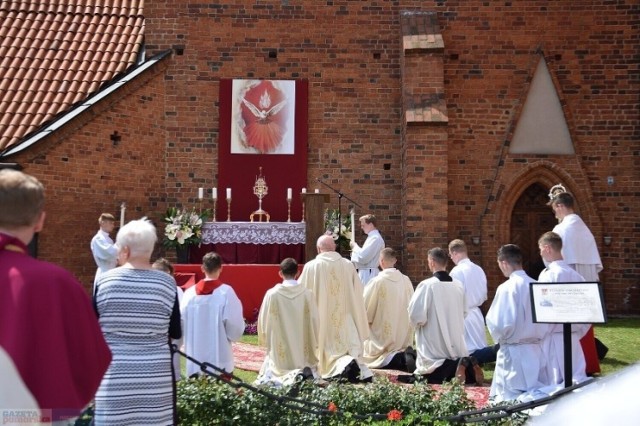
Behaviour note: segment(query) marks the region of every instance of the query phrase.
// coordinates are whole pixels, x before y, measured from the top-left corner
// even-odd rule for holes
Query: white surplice
[[[374,229],[368,233],[365,242],[361,248],[357,243],[353,246],[351,254],[351,260],[354,264],[358,272],[359,277],[363,285],[367,285],[371,279],[378,275],[379,271],[378,266],[380,253],[385,247],[384,241],[380,233],[377,229]]]
[[[410,279],[395,268],[388,268],[380,272],[376,277],[371,280],[364,290],[364,298],[370,331],[370,337],[364,343],[364,352],[363,359],[369,368],[380,368],[388,364],[396,353],[403,351],[413,342],[413,329],[409,322],[407,311],[409,303],[414,292]]]
[[[356,361],[361,371],[360,379],[364,379],[372,376],[371,372],[362,360],[363,343],[369,336],[369,331],[363,297],[363,287],[353,264],[336,252],[321,252],[313,259],[305,264],[299,280],[301,284],[312,291],[317,304],[319,320],[318,349],[318,372],[323,379],[339,375],[352,360]]]
[[[561,222],[554,227],[553,232],[557,233],[563,240],[562,255],[565,262],[583,276],[586,281],[591,282],[599,281],[598,274],[603,268],[594,236],[581,218],[576,214],[572,213],[564,217]]]
[[[91,240],[90,246],[93,257],[97,267],[96,273],[94,279],[94,286],[101,274],[116,267],[117,263],[118,248],[107,232],[100,229]]]
[[[231,286],[223,283],[210,294],[196,295],[196,286],[191,287],[185,291],[181,305],[181,313],[183,324],[183,338],[186,353],[201,362],[207,362],[230,373],[234,370],[234,364],[232,342],[237,341],[241,338],[244,331],[245,323],[243,317],[242,304]],[[200,368],[193,362],[187,360],[187,376],[201,372]]]
[[[451,270],[450,275],[462,283],[465,291],[467,311],[467,315],[465,318],[465,342],[470,353],[479,349],[485,348],[487,344],[485,329],[485,322],[480,307],[487,299],[487,279],[485,274],[481,267],[474,263],[470,259],[466,258],[460,260],[456,266]]]
[[[548,378],[552,384],[564,384],[564,355],[563,324],[553,324],[549,333],[544,340],[543,347],[547,361],[547,365],[546,369]],[[590,324],[572,324],[571,329],[572,374],[573,383],[579,383],[587,379],[586,370],[586,363],[580,340],[586,334],[590,327]],[[541,272],[538,281],[550,283],[557,282],[583,282],[584,278],[574,270],[563,260],[558,260],[550,263],[546,269]]]
[[[289,385],[294,383],[298,375],[304,367],[309,367],[316,377],[317,355],[318,318],[317,309],[311,291],[300,285],[294,280],[286,280],[281,284],[277,285],[267,291],[260,309],[258,321],[258,334],[259,344],[265,347],[266,355],[262,366],[255,383],[260,384],[268,383],[276,386]]]
[[[421,282],[417,287],[408,308],[410,322],[415,329],[415,335],[417,355],[415,375],[422,375],[431,373],[443,364],[446,359],[455,360],[469,355],[464,340],[464,318],[466,314],[466,308],[464,290],[462,285],[458,280],[448,281],[441,281],[436,277],[432,277]]]
[[[546,362],[543,356],[542,341],[551,329],[549,324],[534,324],[532,317],[529,283],[534,280],[522,270],[518,270],[511,273],[510,278],[498,287],[491,306],[486,317],[487,326],[494,341],[500,344],[490,392],[490,397],[496,402],[518,399],[522,400],[535,399],[545,395],[539,392],[541,388],[549,384],[545,374]]]

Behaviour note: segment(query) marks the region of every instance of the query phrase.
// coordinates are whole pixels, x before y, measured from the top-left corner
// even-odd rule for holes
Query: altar
[[[221,256],[225,264],[279,264],[285,257],[291,257],[301,264],[305,262],[305,246],[306,226],[304,222],[208,222],[202,225],[202,245],[190,247],[189,259],[190,263],[197,264],[207,252],[214,251]]]

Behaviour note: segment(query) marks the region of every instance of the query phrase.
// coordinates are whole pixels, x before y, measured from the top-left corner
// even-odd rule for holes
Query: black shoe
[[[417,378],[413,375],[398,375],[397,380],[398,382],[407,384],[411,384],[415,383],[416,379]]]
[[[416,367],[417,351],[410,346],[409,346],[405,349],[404,354],[406,369],[407,372],[412,373],[415,371]]]

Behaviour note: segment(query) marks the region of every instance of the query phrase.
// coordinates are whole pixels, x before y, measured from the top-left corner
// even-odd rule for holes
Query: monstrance
[[[266,217],[266,221],[269,222],[270,220],[270,216],[267,212],[262,209],[262,200],[268,193],[268,187],[265,179],[262,175],[262,167],[259,167],[259,176],[257,176],[253,189],[253,193],[257,196],[259,201],[259,205],[258,210],[254,211],[250,216],[250,221],[253,222],[256,215],[259,217],[259,221],[262,221],[262,216]]]

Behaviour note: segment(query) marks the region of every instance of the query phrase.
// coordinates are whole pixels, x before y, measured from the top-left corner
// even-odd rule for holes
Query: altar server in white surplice
[[[243,317],[242,304],[231,286],[220,281],[219,276],[222,270],[222,259],[217,253],[209,252],[203,258],[202,270],[205,274],[205,278],[186,290],[182,299],[181,308],[184,330],[183,334],[186,353],[201,362],[207,362],[232,374],[234,363],[232,348],[232,342],[237,341],[242,337],[245,325]],[[201,372],[200,368],[193,362],[187,360],[187,375],[190,376]]]
[[[316,258],[306,263],[299,280],[301,284],[312,291],[318,308],[319,322],[318,347],[318,372],[322,378],[341,378],[352,382],[371,381],[372,373],[362,360],[363,343],[369,336],[369,331],[363,296],[363,287],[353,264],[335,251],[335,243],[331,235],[322,235],[317,242],[318,254]]]
[[[117,265],[118,248],[110,236],[115,226],[115,219],[113,215],[109,213],[102,213],[99,218],[99,224],[100,228],[91,241],[90,246],[93,257],[97,267],[96,273],[94,279],[94,293],[95,291],[95,283],[99,279],[100,275],[116,267]]]
[[[450,275],[462,283],[465,291],[467,312],[465,319],[465,341],[468,351],[472,356],[475,352],[487,347],[487,343],[485,329],[485,322],[480,307],[487,299],[487,279],[483,269],[468,258],[466,243],[458,238],[448,243],[449,255],[456,266],[451,270]],[[479,360],[480,364],[487,361]]]
[[[266,355],[255,384],[270,384],[275,386],[290,385],[302,378],[311,379],[317,376],[317,350],[318,316],[314,298],[312,292],[299,284],[295,279],[298,269],[298,263],[292,258],[286,258],[280,264],[279,274],[283,281],[267,291],[262,303],[258,320],[258,343],[266,348]]]
[[[548,265],[541,273],[538,282],[583,282],[584,278],[566,264],[562,257],[562,238],[554,232],[546,232],[539,240],[539,247],[541,256]],[[544,341],[545,358],[547,359],[547,374],[552,384],[564,385],[564,357],[563,324],[552,324],[550,333]],[[580,340],[590,328],[591,324],[572,324],[571,329],[572,375],[573,383],[579,383],[587,379],[586,370],[586,363]]]
[[[352,250],[351,255],[351,260],[358,271],[358,274],[363,285],[367,285],[369,281],[379,273],[378,266],[379,257],[380,253],[385,246],[384,240],[376,227],[376,217],[370,213],[359,218],[361,228],[367,237],[362,247],[353,241],[349,242]]]
[[[549,384],[545,374],[546,362],[543,355],[542,342],[551,329],[549,324],[533,324],[531,308],[529,283],[533,281],[522,268],[522,251],[517,245],[508,244],[499,248],[497,259],[499,268],[508,279],[498,287],[491,306],[486,317],[486,323],[492,337],[500,346],[497,357],[489,398],[496,402],[511,400],[527,401],[545,396],[539,389]]]
[[[364,298],[370,330],[370,337],[364,343],[364,362],[371,368],[392,368],[402,370],[407,370],[404,350],[412,344],[413,338],[413,329],[410,325],[407,310],[414,289],[410,279],[395,268],[397,257],[395,251],[388,247],[382,250],[379,257],[379,263],[382,271],[365,286],[364,293]]]
[[[564,187],[556,185],[549,194],[551,198],[550,204],[559,222],[552,230],[562,238],[563,243],[562,254],[564,261],[575,270],[588,282],[599,282],[598,274],[603,268],[594,236],[581,218],[574,211],[574,197],[569,193],[564,191]],[[581,341],[587,365],[587,374],[593,374],[601,372],[595,344],[595,337],[591,326]]]

